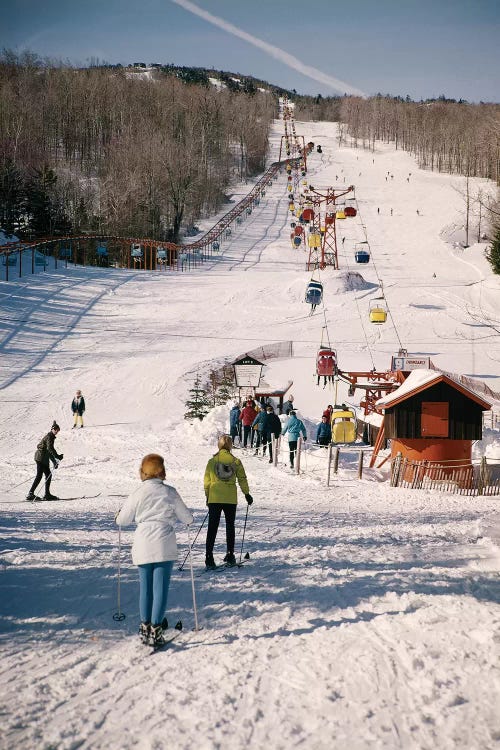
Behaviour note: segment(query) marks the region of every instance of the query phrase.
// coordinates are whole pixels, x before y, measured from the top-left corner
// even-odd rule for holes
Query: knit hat
[[[54,420],[52,424],[52,425],[51,429],[53,430],[60,431],[60,428],[56,421]]]

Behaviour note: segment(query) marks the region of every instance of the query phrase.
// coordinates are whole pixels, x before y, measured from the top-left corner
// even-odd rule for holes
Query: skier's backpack
[[[225,482],[230,481],[235,474],[235,466],[233,462],[228,464],[220,461],[216,461],[214,467],[215,473],[218,479]]]

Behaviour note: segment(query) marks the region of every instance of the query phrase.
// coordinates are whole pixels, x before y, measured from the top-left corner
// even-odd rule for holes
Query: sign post
[[[238,387],[240,400],[244,396],[254,396],[256,388],[258,388],[261,379],[263,363],[248,355],[246,355],[232,363],[234,370],[236,386]]]

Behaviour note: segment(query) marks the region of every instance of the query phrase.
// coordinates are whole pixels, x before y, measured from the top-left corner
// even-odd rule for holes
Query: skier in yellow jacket
[[[235,535],[235,521],[237,502],[237,481],[247,501],[248,505],[252,505],[253,499],[249,492],[249,487],[245,471],[242,462],[232,454],[232,441],[230,435],[224,435],[219,438],[218,445],[218,452],[208,461],[204,477],[204,487],[209,513],[209,518],[206,542],[206,568],[211,569],[217,568],[213,557],[213,550],[222,511],[225,517],[226,531],[227,553],[223,560],[229,565],[235,565],[236,561],[234,553]]]

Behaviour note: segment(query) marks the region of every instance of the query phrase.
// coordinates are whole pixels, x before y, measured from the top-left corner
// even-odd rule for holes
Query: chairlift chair
[[[331,416],[332,443],[336,444],[341,443],[345,443],[350,444],[356,442],[357,422],[354,410],[342,404],[342,407],[333,410]]]
[[[46,267],[48,261],[47,260],[46,256],[42,252],[37,250],[35,253],[35,265],[37,266],[41,266]]]
[[[369,308],[369,314],[370,322],[376,324],[382,324],[386,322],[387,318],[387,305],[385,301],[384,297],[380,297],[374,299],[370,301]]]
[[[323,347],[318,350],[316,361],[316,372],[318,376],[326,377],[335,375],[337,359],[336,351],[328,347]]]
[[[3,253],[2,256],[2,265],[12,267],[16,266],[17,260],[17,253]]]
[[[308,284],[306,291],[305,298],[306,303],[316,306],[321,303],[323,295],[323,286],[321,282],[311,280]]]
[[[370,254],[367,250],[363,249],[356,249],[355,247],[355,262],[361,264],[365,264],[369,262],[370,260]]]

